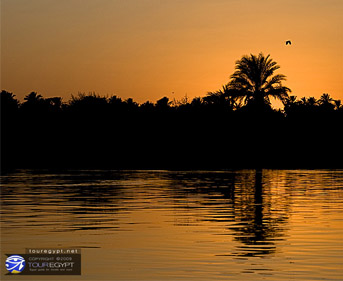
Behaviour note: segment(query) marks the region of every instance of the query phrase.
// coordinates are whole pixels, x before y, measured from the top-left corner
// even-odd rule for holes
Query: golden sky
[[[269,55],[282,66],[279,71],[287,76],[286,86],[290,87],[294,96],[318,97],[323,93],[328,93],[334,98],[343,100],[343,0],[133,0],[1,0],[1,88],[14,93],[20,100],[31,91],[36,91],[46,97],[61,96],[66,100],[79,92],[96,92],[103,95],[117,95],[125,99],[131,97],[137,102],[154,101],[164,96],[172,98],[203,96],[209,91],[215,91],[228,81],[234,71],[235,63],[242,55],[262,52]],[[292,40],[292,45],[285,46],[285,40]]]

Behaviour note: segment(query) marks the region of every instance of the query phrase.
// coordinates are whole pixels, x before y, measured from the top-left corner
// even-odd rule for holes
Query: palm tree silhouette
[[[245,104],[252,103],[259,105],[270,105],[270,97],[284,101],[288,96],[290,89],[282,85],[282,81],[286,80],[286,76],[282,74],[273,75],[275,71],[281,67],[269,57],[271,56],[269,55],[265,57],[262,52],[257,56],[252,54],[249,56],[245,55],[240,60],[236,61],[236,71],[231,75],[231,79],[228,85],[231,91],[232,91],[243,100]]]
[[[330,96],[329,94],[325,93],[323,93],[319,100],[319,101],[322,105],[331,104],[333,100]]]
[[[335,108],[337,110],[339,110],[341,108],[342,104],[341,100],[334,100]]]
[[[29,103],[33,104],[38,102],[42,100],[43,99],[42,95],[38,94],[35,92],[31,92],[31,93],[24,97],[24,100],[28,103]]]
[[[207,96],[202,99],[208,104],[226,105],[230,108],[233,109],[237,109],[241,107],[241,99],[236,95],[234,91],[231,90],[229,84],[227,84],[222,86],[222,89],[220,89],[215,92],[208,92]]]

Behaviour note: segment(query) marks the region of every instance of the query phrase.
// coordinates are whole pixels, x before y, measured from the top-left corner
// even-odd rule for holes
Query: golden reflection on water
[[[49,276],[49,280],[250,280],[339,280],[343,275],[342,243],[343,235],[343,171],[314,171],[244,170],[240,171],[120,171],[72,171],[64,174],[38,173],[24,171],[2,177],[2,192],[1,197],[2,209],[1,270],[3,279],[46,280],[45,276],[4,276],[5,269],[3,259],[5,253],[24,253],[25,248],[82,247],[82,276],[74,277]]]

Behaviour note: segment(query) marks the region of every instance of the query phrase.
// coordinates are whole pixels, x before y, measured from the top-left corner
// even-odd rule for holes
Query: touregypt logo
[[[6,260],[6,268],[10,273],[15,274],[21,273],[24,270],[25,266],[25,260],[22,256],[16,255],[10,255]]]

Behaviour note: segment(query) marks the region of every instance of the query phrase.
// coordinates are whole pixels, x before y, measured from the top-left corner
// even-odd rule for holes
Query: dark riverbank
[[[297,100],[291,97],[284,101],[285,107],[283,111],[271,109],[270,105],[258,106],[252,104],[235,108],[226,101],[213,101],[200,98],[172,105],[166,97],[155,104],[151,103],[138,104],[130,99],[125,101],[115,97],[107,98],[94,95],[80,96],[67,103],[62,103],[60,98],[46,99],[39,97],[20,104],[14,97],[3,91],[1,95],[1,150],[2,170],[21,168],[57,169],[72,168],[152,169],[219,169],[242,168],[343,168],[342,159],[342,137],[343,109],[339,102],[328,98],[313,102],[309,99]]]

